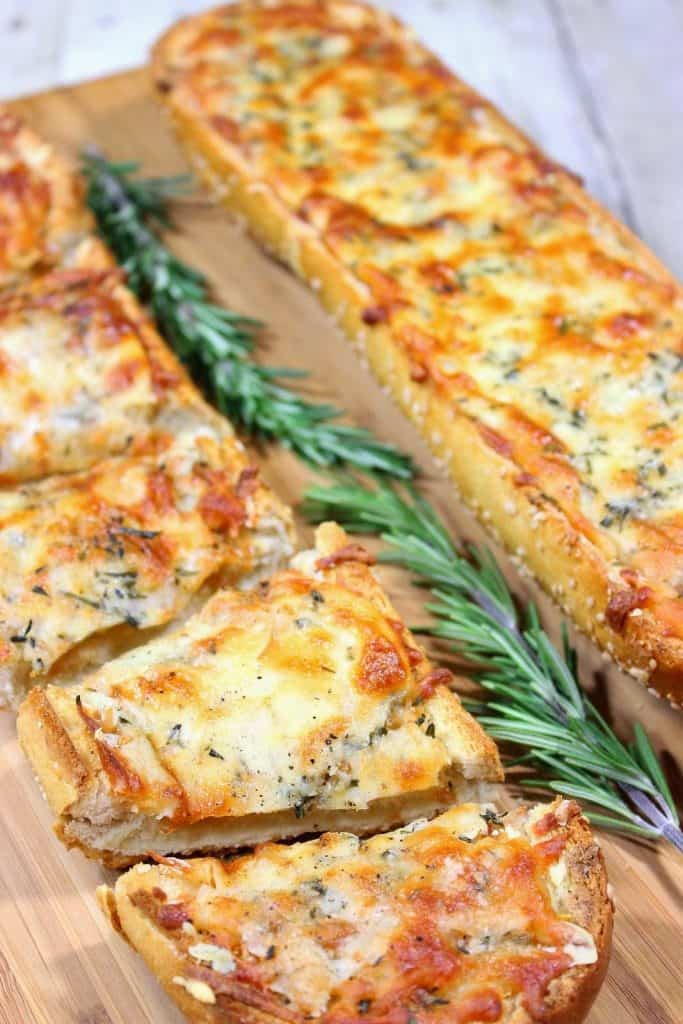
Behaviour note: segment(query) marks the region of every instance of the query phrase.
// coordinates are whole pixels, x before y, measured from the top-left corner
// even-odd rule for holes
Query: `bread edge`
[[[101,884],[96,890],[96,896],[103,912],[113,930],[141,956],[152,973],[170,998],[192,1024],[226,1024],[230,1019],[225,1017],[216,1005],[203,1004],[186,992],[181,986],[173,984],[172,977],[182,974],[184,962],[176,950],[172,938],[163,932],[126,898],[128,884],[138,878],[141,870],[156,870],[146,865],[138,865],[119,877],[113,887]],[[274,1018],[256,1018],[253,1024],[278,1024]],[[251,1019],[245,1016],[243,1024],[251,1024]],[[240,1024],[239,1018],[235,1018],[235,1024]]]
[[[19,707],[16,723],[19,743],[25,755],[53,813],[61,818],[68,810],[86,791],[92,775],[92,766],[87,763],[78,751],[57,713],[48,698],[46,691],[39,687],[33,687]]]
[[[570,820],[568,841],[565,853],[572,894],[571,903],[579,923],[592,934],[598,956],[594,964],[576,967],[575,983],[566,973],[552,985],[552,1009],[547,1019],[549,1024],[576,1024],[585,1019],[604,981],[609,965],[613,931],[614,906],[610,894],[604,857],[586,818],[581,813]]]

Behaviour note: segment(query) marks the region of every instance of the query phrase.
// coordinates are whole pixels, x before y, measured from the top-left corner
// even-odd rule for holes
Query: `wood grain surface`
[[[17,746],[12,716],[0,716],[0,1024],[178,1024],[180,1017],[135,955],[109,931],[95,902],[94,889],[108,874],[76,852],[67,852],[52,834],[50,814]],[[223,303],[268,322],[261,358],[273,364],[307,367],[312,377],[301,387],[317,398],[343,405],[352,419],[411,452],[424,471],[424,488],[459,538],[481,541],[486,537],[469,512],[461,507],[415,432],[385,396],[304,286],[262,253],[227,215],[199,196],[179,204],[172,244],[178,253],[206,271]],[[671,850],[601,834],[617,908],[614,949],[608,978],[590,1015],[590,1024],[678,1024],[683,1020],[683,858]],[[86,143],[98,143],[114,158],[142,160],[148,173],[175,173],[186,167],[151,93],[145,72],[131,72],[77,87],[36,96],[13,105],[45,137],[75,154]],[[679,795],[683,747],[683,718],[604,660],[585,638],[577,637],[584,681],[610,719],[625,733],[636,719],[645,724],[661,750]],[[267,478],[283,497],[295,504],[311,474],[288,453],[272,450],[260,452]],[[421,622],[420,596],[401,571],[382,571],[386,585],[409,622]],[[496,550],[518,592],[538,600],[546,626],[558,631],[560,616],[551,603]]]

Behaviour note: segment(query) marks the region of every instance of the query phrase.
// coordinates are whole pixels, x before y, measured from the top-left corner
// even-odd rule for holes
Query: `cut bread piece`
[[[14,284],[27,274],[35,270],[68,264],[73,252],[83,238],[94,230],[94,222],[85,205],[83,183],[71,164],[16,117],[0,107],[0,290]]]
[[[33,690],[19,711],[19,739],[57,816],[60,838],[113,866],[149,855],[238,848],[271,839],[340,828],[362,833],[387,828],[422,815],[429,815],[502,776],[497,749],[449,688],[450,672],[434,668],[403,624],[369,568],[367,554],[332,523],[317,530],[315,550],[299,554],[266,585],[251,592],[220,591],[180,629],[125,654],[73,686]]]
[[[0,377],[5,391],[0,414],[0,485],[86,468],[100,459],[134,449],[147,441],[166,402],[194,401],[196,390],[122,280],[122,273],[113,263],[107,250],[95,238],[81,242],[72,267],[35,275],[0,296]]]
[[[575,178],[547,157],[389,14],[353,0],[272,0],[225,5],[180,21],[161,38],[153,53],[153,74],[191,160],[222,202],[247,221],[254,234],[310,284],[450,471],[463,496],[605,651],[671,701],[683,705],[683,437],[682,288],[650,251],[585,193]]]
[[[155,437],[137,454],[111,458],[82,473],[57,476],[0,493],[0,703],[16,704],[32,682],[42,683],[67,673],[72,678],[150,636],[147,631],[162,626],[184,612],[217,585],[241,581],[245,584],[269,574],[291,554],[291,514],[262,483],[228,424],[197,400],[196,405],[165,405]]]
[[[148,450],[152,439],[164,445],[170,422],[182,430],[190,422],[224,437],[232,436],[231,427],[204,404],[190,378],[125,283],[125,275],[103,243],[94,235],[95,224],[84,203],[83,184],[74,167],[22,123],[0,109],[0,380],[5,394],[0,413],[0,486],[85,469],[112,455]]]
[[[359,841],[355,835],[330,833],[310,842],[287,845],[268,844],[251,855],[227,861],[203,859],[137,866],[97,893],[112,925],[142,956],[189,1021],[205,1024],[266,1024],[313,1021],[329,1024],[407,1022],[418,1024],[481,1024],[485,1022],[577,1024],[584,1018],[605,973],[609,956],[612,917],[603,859],[576,804],[557,799],[553,804],[519,809],[500,819],[491,808],[473,803],[453,809],[430,822],[420,821],[394,832]]]

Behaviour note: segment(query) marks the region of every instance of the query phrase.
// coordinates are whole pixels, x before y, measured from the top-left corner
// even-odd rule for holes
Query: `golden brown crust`
[[[39,779],[52,810],[59,815],[81,795],[87,784],[89,767],[80,755],[43,690],[34,687],[21,708],[17,720],[18,737],[23,749],[31,759],[35,774]]]
[[[548,489],[560,487],[561,476],[545,477],[542,485],[520,469],[494,431],[484,430],[475,416],[464,415],[434,379],[432,365],[415,364],[415,350],[398,342],[383,311],[370,318],[373,289],[340,259],[338,239],[331,245],[329,230],[329,201],[315,197],[311,215],[301,216],[305,201],[295,212],[280,181],[280,190],[250,166],[248,147],[211,123],[204,96],[220,95],[220,80],[215,71],[208,94],[188,80],[201,25],[213,26],[212,13],[176,24],[158,43],[153,54],[153,72],[177,131],[199,173],[225,204],[245,219],[258,239],[306,280],[314,281],[325,305],[339,320],[348,335],[366,351],[372,367],[448,466],[464,497],[574,617],[578,625],[592,635],[612,657],[676,705],[683,697],[683,632],[680,627],[680,600],[667,585],[660,591],[661,569],[643,569],[645,553],[657,549],[669,575],[679,555],[673,518],[667,540],[644,535],[639,523],[633,526],[642,551],[632,566],[624,555],[624,577],[612,551],[613,537],[607,538],[562,500],[549,499]],[[494,127],[518,160],[528,159],[542,178],[546,175],[563,201],[613,239],[613,250],[628,254],[624,272],[653,290],[653,306],[663,314],[680,307],[681,295],[672,278],[641,242],[590,199],[570,175],[552,164],[487,104],[443,69],[443,98],[451,88],[471,106],[488,112]],[[422,59],[426,52],[412,41],[406,44],[404,31],[394,20],[359,4],[347,3],[344,8],[361,10],[363,19],[375,19],[375,34],[391,44],[413,46],[412,53]],[[628,333],[634,327],[627,318],[615,316],[610,328]],[[315,18],[324,20],[328,4],[317,6]],[[227,31],[222,44],[228,52],[232,44]],[[471,453],[466,461],[458,457],[463,449]],[[211,56],[220,69],[221,54]]]
[[[253,855],[228,863],[204,859],[156,867],[141,865],[121,877],[114,888],[98,894],[114,926],[142,956],[190,1021],[217,1022],[320,1020],[322,1024],[355,1019],[354,1003],[372,1023],[390,1009],[409,1011],[420,1024],[432,1018],[425,1006],[439,1006],[438,1019],[446,1024],[481,1018],[466,1015],[478,1007],[483,1019],[520,1024],[578,1024],[586,1016],[605,973],[609,958],[613,915],[602,856],[576,806],[558,799],[552,806],[514,812],[515,834],[488,823],[489,834],[459,843],[459,851],[445,841],[442,822],[459,823],[470,808],[455,809],[414,834],[389,858],[379,856],[389,881],[371,884],[374,849],[395,850],[393,836],[377,837],[358,848],[349,838],[328,833],[315,842],[285,848],[269,845]],[[508,886],[507,870],[517,879],[503,907],[491,910],[503,935],[508,913],[527,957],[530,944],[545,944],[533,970],[529,961],[520,976],[514,951],[485,944],[497,966],[482,970],[477,937],[491,927],[485,916],[460,939],[463,908],[476,899],[472,890],[469,863],[479,863],[478,843],[497,850],[495,861],[487,861],[497,885]],[[327,1006],[325,972],[315,946],[307,945],[314,934],[329,956],[345,964],[343,980],[334,982],[335,1001]],[[431,906],[436,932],[423,933],[412,955],[408,953],[412,925],[410,903]],[[563,928],[580,953],[551,966]],[[357,871],[364,908],[360,924],[351,912]],[[395,916],[399,922],[377,943],[376,922]],[[262,908],[252,911],[250,881],[253,866]],[[395,951],[400,950],[401,982],[390,980]],[[445,967],[457,946],[456,984],[447,981],[451,968]],[[419,954],[420,980],[411,985],[419,944],[430,946]],[[378,955],[388,964],[383,971],[362,964]],[[288,932],[278,916],[281,902],[293,922]],[[553,891],[552,902],[538,901],[539,885]],[[302,966],[292,957],[291,941],[302,946]],[[445,891],[439,888],[439,870],[447,871],[451,880]],[[333,866],[337,857],[343,860],[342,890]],[[551,822],[535,836],[533,819]],[[560,862],[563,866],[560,882],[549,880]],[[210,968],[197,966],[199,957],[209,957]],[[529,881],[529,860],[534,862],[534,882]],[[439,891],[439,911],[429,894]],[[370,892],[382,900],[375,912]],[[498,1003],[497,986],[507,995]],[[421,992],[431,994],[420,1006]],[[354,971],[348,959],[358,957]],[[442,945],[437,935],[450,936]],[[430,871],[415,866],[430,863]],[[392,865],[399,864],[395,881]]]
[[[603,854],[592,838],[587,821],[582,817],[576,819],[573,829],[573,834],[566,853],[570,883],[571,904],[578,921],[591,930],[599,954],[595,964],[580,968],[580,976],[575,987],[563,980],[554,988],[552,1013],[549,1018],[550,1024],[572,1024],[586,1017],[607,973],[612,941],[614,909],[609,896]]]

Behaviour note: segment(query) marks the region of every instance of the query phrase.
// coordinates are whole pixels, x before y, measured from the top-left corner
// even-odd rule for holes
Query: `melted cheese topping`
[[[56,271],[33,280],[29,286],[0,298],[0,385],[4,391],[0,414],[0,483],[36,478],[51,473],[85,468],[104,456],[121,453],[148,432],[161,400],[171,385],[184,379],[180,371],[162,378],[158,366],[147,347],[148,323],[131,304],[129,292],[121,286],[117,270],[93,271],[73,269]]]
[[[74,170],[47,145],[15,119],[0,112],[0,383],[4,396],[0,417],[0,485],[86,468],[99,459],[126,451],[150,438],[157,417],[169,402],[191,401],[195,393],[187,377],[158,336],[126,285],[107,248],[93,235],[94,226],[83,202],[81,182]]]
[[[144,449],[155,438],[163,445],[170,429],[183,429],[188,417],[205,423],[206,431],[216,430],[216,417],[202,402],[183,369],[163,343],[128,287],[108,250],[95,235],[93,221],[84,203],[82,182],[74,168],[20,122],[0,109],[0,385],[4,393],[0,416],[0,486],[90,467],[101,458]],[[224,423],[226,440],[231,429]]]
[[[87,638],[120,624],[144,630],[173,619],[212,576],[238,580],[275,559],[269,547],[277,547],[280,555],[288,553],[284,513],[259,485],[240,448],[227,430],[224,436],[189,419],[175,437],[158,438],[149,453],[106,460],[88,472],[50,479],[0,494],[0,696],[32,678],[44,678],[62,657]]]
[[[386,330],[411,362],[413,379],[476,424],[485,443],[510,464],[519,487],[531,489],[538,507],[558,509],[606,558],[613,598],[607,610],[611,626],[621,629],[626,615],[655,604],[668,630],[683,637],[680,590],[683,585],[683,433],[679,427],[683,408],[683,303],[680,289],[622,228],[591,203],[567,173],[547,159],[392,19],[352,2],[236,4],[180,23],[164,49],[172,102],[204,121],[219,142],[235,149],[253,181],[266,184],[307,230],[313,230],[368,296],[364,317],[369,330]]]
[[[587,914],[551,882],[551,872],[562,864],[570,828],[556,819],[553,806],[541,808],[542,830],[521,810],[514,812],[517,838],[509,838],[494,811],[473,804],[453,809],[429,823],[425,821],[363,841],[349,834],[330,833],[312,842],[290,846],[268,845],[253,855],[228,862],[200,860],[132,872],[122,880],[116,899],[129,900],[172,940],[185,965],[172,981],[188,990],[199,982],[196,998],[221,1005],[230,998],[258,1008],[280,1020],[317,1020],[330,1024],[362,1020],[375,1024],[388,1021],[446,1021],[463,1024],[523,1019],[544,1020],[549,1012],[552,985],[575,966],[596,963],[597,951]]]
[[[402,624],[367,567],[351,559],[328,564],[323,556],[312,574],[291,568],[274,576],[265,591],[220,591],[181,629],[123,655],[84,680],[77,690],[49,687],[48,698],[79,749],[86,749],[94,737],[111,791],[120,803],[147,815],[169,819],[169,829],[211,818],[271,813],[295,808],[298,818],[315,809],[364,809],[374,800],[436,788],[447,798],[453,779],[500,777],[496,748],[445,685],[450,673],[433,667]],[[331,537],[339,558],[357,557],[356,545],[349,549],[344,533],[330,524],[319,533],[319,544]]]

